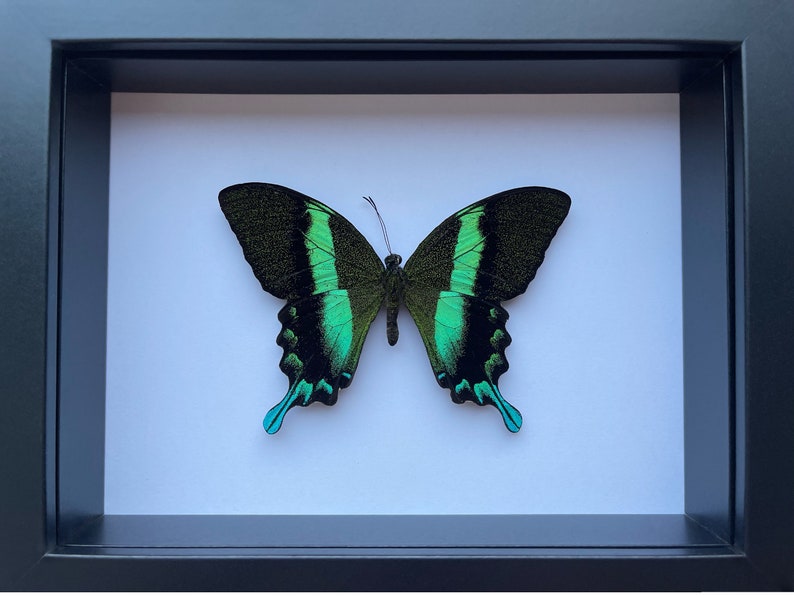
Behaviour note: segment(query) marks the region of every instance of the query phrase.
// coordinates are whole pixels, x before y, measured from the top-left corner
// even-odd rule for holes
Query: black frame
[[[790,463],[794,447],[794,307],[794,210],[789,207],[794,120],[790,105],[794,79],[794,5],[783,1],[728,0],[672,1],[605,0],[597,4],[560,0],[525,3],[322,0],[196,3],[178,0],[141,6],[132,0],[109,3],[0,0],[0,128],[3,156],[0,165],[0,261],[4,277],[0,292],[0,472],[5,484],[0,495],[0,589],[544,589],[794,589],[794,476]],[[681,108],[685,358],[686,514],[681,516],[392,516],[363,517],[103,516],[104,365],[109,95],[112,90],[269,93],[288,92],[680,92]]]

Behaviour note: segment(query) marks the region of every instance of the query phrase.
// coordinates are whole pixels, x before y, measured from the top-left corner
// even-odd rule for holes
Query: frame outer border
[[[745,391],[746,465],[744,493],[737,496],[737,503],[744,503],[744,549],[751,561],[772,578],[780,589],[794,589],[794,469],[791,464],[794,453],[794,266],[794,171],[792,167],[794,155],[794,70],[790,67],[794,62],[794,3],[784,1],[769,16],[763,30],[754,32],[744,42],[745,168],[745,305]]]
[[[54,472],[53,445],[45,430],[56,413],[46,410],[45,393],[54,390],[55,373],[46,339],[56,313],[48,311],[51,268],[47,247],[58,235],[47,227],[50,194],[59,190],[48,181],[59,165],[48,161],[59,154],[58,139],[49,138],[50,122],[57,114],[59,97],[51,97],[53,45],[76,40],[104,39],[118,42],[131,39],[172,40],[267,39],[426,40],[456,39],[633,40],[698,40],[743,42],[745,127],[745,303],[744,307],[746,370],[744,423],[747,465],[744,488],[737,498],[746,522],[741,539],[745,554],[727,559],[747,562],[763,574],[747,585],[794,589],[790,558],[794,550],[794,480],[789,457],[794,451],[794,333],[794,266],[794,214],[789,196],[794,185],[791,155],[794,144],[794,115],[789,107],[794,83],[794,42],[789,34],[794,23],[794,5],[781,1],[717,0],[615,1],[598,4],[543,0],[530,4],[504,0],[497,11],[488,3],[469,3],[452,11],[446,2],[339,1],[330,6],[311,0],[286,3],[237,0],[231,5],[218,3],[197,5],[181,0],[166,2],[116,2],[111,10],[100,10],[88,0],[59,3],[46,0],[0,0],[0,113],[0,131],[5,148],[0,165],[0,266],[4,280],[0,287],[0,450],[0,474],[9,481],[0,494],[5,533],[0,542],[0,586],[15,584],[22,588],[49,583],[65,557],[51,553],[55,541],[48,519],[54,510],[54,497],[43,488]],[[617,571],[625,566],[606,559],[604,565]],[[538,578],[548,586],[555,586],[548,572]],[[566,561],[554,560],[545,563],[550,571]],[[512,18],[531,11],[536,18]],[[302,15],[323,13],[311,21]],[[62,581],[74,572],[62,569]],[[430,563],[418,559],[417,568]]]
[[[51,151],[50,124],[60,97],[50,98],[52,53],[50,40],[11,4],[0,1],[0,80],[5,91],[0,91],[0,156],[0,266],[0,401],[0,470],[3,486],[0,491],[3,531],[0,540],[0,588],[34,566],[54,544],[54,494],[47,492],[45,487],[54,485],[54,452],[54,438],[46,430],[54,415],[54,403],[48,403],[45,397],[55,378],[53,353],[48,353],[47,334],[53,332],[54,313],[49,311],[49,277],[51,265],[48,261],[50,188],[49,179]]]

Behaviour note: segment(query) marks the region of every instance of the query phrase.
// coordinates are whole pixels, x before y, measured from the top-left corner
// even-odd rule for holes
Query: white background
[[[112,112],[107,378],[106,513],[364,513],[683,513],[682,339],[678,95],[232,96],[114,94]],[[260,423],[266,411],[286,394],[287,378],[279,371],[278,314],[282,302],[262,292],[217,204],[217,193],[227,185],[251,181],[280,183],[322,200],[354,222],[383,257],[386,251],[375,215],[360,196],[373,195],[387,224],[393,249],[406,259],[428,232],[452,212],[476,200],[513,187],[532,185],[556,187],[572,196],[572,208],[527,293],[507,303],[512,344],[506,352],[511,368],[499,381],[503,395],[523,413],[524,426],[516,436],[506,431],[496,408],[452,404],[448,391],[437,386],[415,326],[403,310],[398,345],[387,346],[382,312],[368,336],[353,384],[341,392],[337,405],[292,409],[277,435],[267,436]]]

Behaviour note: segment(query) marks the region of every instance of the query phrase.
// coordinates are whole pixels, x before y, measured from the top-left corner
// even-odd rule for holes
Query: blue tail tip
[[[263,420],[263,426],[265,431],[270,435],[276,434],[281,427],[287,410],[282,408],[280,404],[268,411],[268,412]]]
[[[502,415],[505,426],[512,433],[518,433],[522,425],[523,419],[520,411],[506,401],[502,401],[502,407],[498,409]]]

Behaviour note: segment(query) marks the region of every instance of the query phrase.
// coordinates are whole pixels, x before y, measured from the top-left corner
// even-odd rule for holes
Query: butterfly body
[[[333,406],[340,390],[351,383],[369,327],[381,308],[386,307],[388,344],[395,345],[398,339],[397,315],[403,303],[417,325],[438,385],[449,390],[453,401],[496,406],[508,430],[518,432],[522,421],[521,414],[501,395],[496,381],[509,367],[503,351],[512,342],[505,325],[509,315],[500,303],[524,292],[543,261],[546,249],[569,210],[570,198],[560,191],[539,187],[518,188],[483,199],[451,215],[427,236],[403,267],[401,256],[391,253],[382,262],[367,241],[350,222],[326,205],[291,189],[273,184],[249,183],[225,188],[219,195],[221,207],[263,289],[288,301],[278,315],[283,328],[276,341],[284,350],[280,366],[291,382],[286,396],[265,416],[264,425],[268,433],[276,433],[289,409],[318,401]]]
[[[393,346],[397,343],[399,336],[399,331],[397,323],[397,318],[403,298],[404,288],[407,282],[405,272],[401,266],[402,258],[400,255],[392,253],[384,259],[386,269],[384,279],[385,296],[384,303],[386,308],[387,322],[387,340],[389,344]]]

